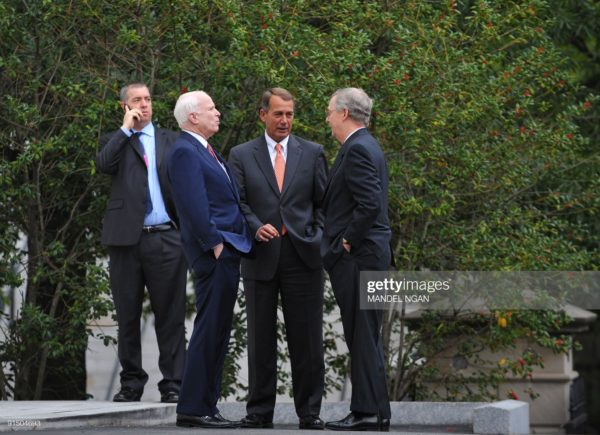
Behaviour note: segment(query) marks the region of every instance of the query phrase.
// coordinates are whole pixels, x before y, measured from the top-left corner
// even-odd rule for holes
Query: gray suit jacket
[[[120,129],[102,136],[100,140],[100,150],[96,158],[96,166],[99,171],[112,176],[111,194],[103,220],[102,243],[109,246],[130,246],[136,244],[141,236],[146,206],[148,174],[142,151],[132,144],[129,137]],[[173,221],[177,223],[177,217],[169,186],[165,158],[166,152],[175,141],[178,135],[172,131],[155,127],[155,138],[157,169],[161,191],[167,212]]]
[[[287,234],[305,265],[311,269],[320,268],[322,264],[319,253],[323,224],[323,216],[321,205],[327,174],[327,165],[322,146],[293,135],[289,136],[285,175],[281,194],[278,188],[273,167],[264,134],[258,138],[232,148],[229,157],[229,163],[238,183],[242,210],[249,225],[255,245],[255,258],[242,258],[242,276],[247,279],[268,280],[273,278],[278,262],[281,243],[281,238],[276,238],[268,242],[258,242],[255,238],[257,230],[264,224],[270,223],[280,231],[283,223],[286,227]]]

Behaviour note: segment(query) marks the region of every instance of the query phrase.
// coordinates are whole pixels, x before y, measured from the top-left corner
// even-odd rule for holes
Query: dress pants
[[[145,286],[148,290],[151,307],[155,317],[155,329],[159,351],[159,368],[164,378],[158,384],[160,392],[179,391],[185,360],[185,296],[187,272],[186,262],[182,251],[179,231],[172,229],[168,231],[141,234],[138,244],[131,246],[109,246],[109,264],[111,288],[116,311],[118,326],[118,354],[122,370],[120,374],[122,387],[127,387],[141,393],[148,379],[148,374],[142,368],[140,324]]]
[[[381,331],[383,314],[383,310],[360,310],[360,270],[388,270],[390,259],[389,249],[383,253],[378,252],[371,242],[366,240],[357,248],[352,248],[351,253],[344,251],[340,259],[334,264],[329,273],[332,286],[341,314],[345,339],[350,352],[351,362],[351,370],[352,394],[350,410],[354,412],[377,415],[383,419],[389,419],[391,414],[386,382],[382,336]]]
[[[268,420],[272,420],[276,398],[277,370],[277,314],[278,298],[280,293],[285,326],[286,336],[291,362],[293,393],[296,411],[299,417],[319,416],[324,387],[323,325],[323,270],[307,268],[297,253],[289,237],[283,236],[281,242],[281,249],[276,273],[272,280],[244,280],[244,288],[247,308],[248,340],[249,393],[246,413],[264,416]]]
[[[222,253],[217,260],[210,251],[201,255],[192,266],[195,274],[196,315],[192,334],[189,343],[184,373],[177,410],[178,414],[201,416],[214,416],[218,411],[216,405],[220,397],[223,366],[229,342],[234,308],[238,290],[240,274],[240,258],[238,252],[225,243]]]

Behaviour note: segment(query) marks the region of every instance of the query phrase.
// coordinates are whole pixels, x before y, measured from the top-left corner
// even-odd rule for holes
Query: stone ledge
[[[510,400],[487,404],[474,409],[473,418],[473,433],[478,434],[530,434],[529,419],[529,405],[525,402]]]
[[[176,412],[174,404],[168,404],[145,402],[135,402],[119,403],[100,401],[4,401],[0,407],[0,432],[22,430],[71,428],[105,426],[152,426],[174,421]]]
[[[0,407],[0,432],[19,430],[108,426],[139,426],[174,425],[176,413],[176,405],[146,402],[119,403],[96,401],[46,401],[32,402],[6,401]],[[529,406],[524,402],[508,400],[494,403],[468,402],[391,402],[392,414],[391,425],[395,431],[416,427],[447,432],[448,427],[477,434],[522,434],[529,433]],[[274,421],[276,425],[297,427],[298,422],[293,403],[278,403],[275,410]],[[326,421],[342,419],[349,411],[349,402],[324,402],[322,406],[321,418]],[[245,403],[235,402],[225,402],[218,405],[219,409],[226,418],[238,420],[245,416]]]

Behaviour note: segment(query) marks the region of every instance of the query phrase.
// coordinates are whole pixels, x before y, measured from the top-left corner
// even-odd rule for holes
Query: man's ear
[[[262,122],[265,123],[265,120],[267,113],[263,108],[259,109],[259,117]]]

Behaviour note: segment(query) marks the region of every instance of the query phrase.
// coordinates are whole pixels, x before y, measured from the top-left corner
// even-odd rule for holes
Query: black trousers
[[[185,299],[187,268],[181,245],[179,231],[172,230],[152,233],[143,233],[137,245],[121,247],[109,246],[109,265],[111,288],[116,311],[118,326],[118,354],[122,369],[120,375],[122,387],[129,387],[136,391],[142,392],[149,377],[142,367],[140,324],[144,292],[144,287],[148,289],[151,307],[155,317],[155,329],[159,351],[159,368],[164,378],[158,384],[160,392],[179,391],[185,359]]]
[[[319,415],[324,388],[323,317],[323,269],[310,269],[305,266],[288,237],[284,236],[281,242],[281,249],[277,271],[273,279],[268,281],[256,280],[244,280],[247,309],[249,387],[247,414],[259,414],[272,421],[276,397],[277,371],[277,316],[278,298],[280,294],[291,365],[294,402],[298,416]]]
[[[388,250],[383,253],[376,251],[369,241],[365,241],[360,247],[351,249],[351,253],[344,252],[342,256],[329,271],[329,275],[334,293],[341,312],[345,340],[350,352],[352,392],[350,411],[377,415],[381,418],[389,419],[391,414],[385,374],[385,364],[381,331],[383,315],[382,310],[361,310],[359,294],[360,270],[387,270],[390,263],[390,254]]]

